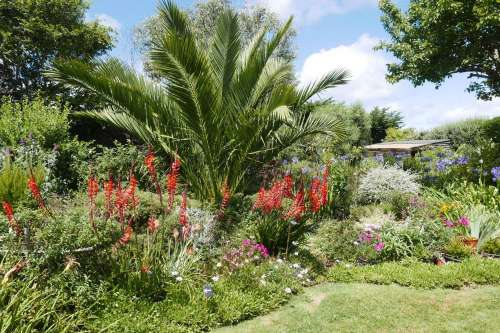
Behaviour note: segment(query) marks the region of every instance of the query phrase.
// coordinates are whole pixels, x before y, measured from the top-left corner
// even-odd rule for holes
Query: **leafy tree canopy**
[[[403,118],[399,111],[390,111],[389,108],[382,108],[376,107],[370,112],[371,126],[371,138],[373,143],[380,143],[386,138],[387,134],[387,130],[391,128],[395,129],[399,129],[403,124]]]
[[[112,47],[112,37],[111,30],[97,22],[85,22],[84,17],[89,4],[86,0],[9,0],[0,2],[0,97],[8,96],[18,101],[25,96],[34,96],[39,90],[41,94],[52,96],[59,92],[59,88],[45,78],[42,74],[55,59],[66,58],[74,58],[86,61],[103,54]]]
[[[487,100],[500,95],[500,57],[499,53],[500,45],[500,0],[411,0],[408,11],[404,13],[391,0],[380,0],[380,8],[383,14],[381,19],[385,29],[391,37],[391,41],[382,42],[378,47],[393,54],[401,62],[389,64],[387,77],[390,82],[397,82],[404,79],[409,79],[416,87],[427,81],[435,83],[437,87],[447,78],[456,73],[467,73],[473,81],[468,88],[468,92],[475,92],[478,98]]]
[[[191,28],[197,39],[208,47],[216,28],[219,17],[227,10],[235,10],[232,6],[230,0],[211,0],[205,1],[199,0],[194,4],[194,9],[188,12],[190,20]],[[281,25],[280,21],[276,15],[265,8],[260,6],[248,6],[238,12],[238,22],[240,26],[241,36],[241,43],[246,46],[258,32],[264,27],[268,27],[271,32],[277,32]],[[147,54],[152,48],[153,41],[161,32],[161,19],[159,15],[153,15],[135,28],[134,35],[134,45],[137,51],[143,56],[145,64],[145,68],[148,74],[152,75]],[[296,31],[291,27],[287,32],[274,55],[288,61],[294,60],[295,56],[294,39],[296,35]]]

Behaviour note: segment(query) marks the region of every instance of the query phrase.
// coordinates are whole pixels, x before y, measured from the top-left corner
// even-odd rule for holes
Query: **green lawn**
[[[297,297],[289,304],[277,311],[233,327],[226,327],[215,331],[219,333],[228,332],[312,332],[463,332],[497,332],[500,325],[500,287],[488,286],[458,290],[445,289],[423,290],[391,285],[355,284],[338,284],[330,283],[306,289],[305,294]]]

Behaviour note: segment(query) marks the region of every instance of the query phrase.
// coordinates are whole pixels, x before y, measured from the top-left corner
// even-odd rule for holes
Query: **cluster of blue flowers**
[[[500,166],[496,166],[498,167],[494,167],[491,169],[491,173],[493,177],[493,182],[498,182],[500,179]]]

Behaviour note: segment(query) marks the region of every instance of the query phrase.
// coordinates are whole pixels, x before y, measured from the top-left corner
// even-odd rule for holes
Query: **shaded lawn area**
[[[219,333],[228,332],[340,332],[497,332],[500,325],[500,287],[487,286],[457,290],[443,289],[425,290],[403,287],[395,285],[351,284],[341,284],[329,283],[306,289],[305,294],[298,296],[283,308],[266,316],[260,317],[233,327],[226,327],[215,331]]]

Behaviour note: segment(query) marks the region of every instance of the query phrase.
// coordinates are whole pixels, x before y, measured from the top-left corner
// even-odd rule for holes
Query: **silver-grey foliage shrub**
[[[386,166],[370,169],[360,180],[358,191],[356,197],[358,202],[363,203],[369,203],[387,201],[391,199],[394,195],[403,194],[418,194],[420,187],[419,183],[417,181],[417,176],[409,172],[393,166]]]

